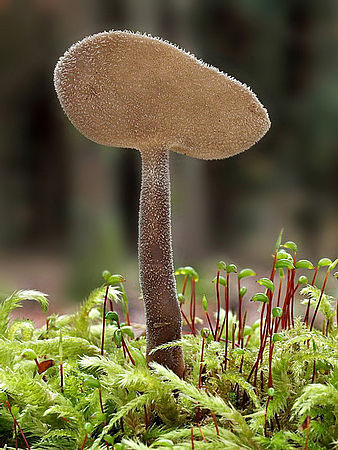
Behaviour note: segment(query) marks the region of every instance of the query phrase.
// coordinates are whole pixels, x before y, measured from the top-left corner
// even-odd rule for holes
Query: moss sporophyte
[[[146,35],[124,31],[109,31],[90,36],[72,46],[57,63],[54,76],[56,90],[63,109],[75,127],[87,137],[97,143],[112,147],[134,148],[140,151],[142,162],[142,180],[139,219],[139,256],[140,282],[145,308],[147,332],[147,361],[161,363],[182,378],[185,368],[181,346],[171,346],[152,351],[161,345],[180,340],[182,336],[182,325],[180,308],[176,293],[171,240],[169,150],[202,159],[221,159],[230,157],[251,147],[268,131],[270,124],[268,114],[253,92],[248,87],[231,77],[197,59],[192,55],[165,41]]]

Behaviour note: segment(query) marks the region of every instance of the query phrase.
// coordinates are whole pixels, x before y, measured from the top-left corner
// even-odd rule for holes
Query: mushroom
[[[142,160],[142,182],[140,198],[139,227],[139,264],[141,289],[145,305],[147,338],[147,362],[155,361],[173,370],[178,376],[183,377],[185,368],[181,346],[174,345],[154,350],[159,346],[181,339],[182,322],[177,296],[173,265],[171,230],[169,156],[170,150],[200,159],[223,159],[244,151],[254,144],[266,133],[270,126],[268,114],[253,92],[248,87],[169,42],[143,34],[126,31],[109,31],[90,36],[75,44],[60,58],[55,68],[54,79],[57,95],[66,114],[77,129],[88,138],[97,143],[113,147],[133,148],[140,151]]]

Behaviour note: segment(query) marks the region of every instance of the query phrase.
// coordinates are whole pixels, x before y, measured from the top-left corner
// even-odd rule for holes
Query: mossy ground
[[[166,447],[176,449],[194,448],[227,449],[333,449],[338,438],[337,421],[338,410],[337,323],[335,299],[325,293],[326,280],[331,277],[336,262],[323,258],[313,270],[310,262],[298,262],[296,256],[297,248],[290,243],[283,247],[278,241],[271,274],[258,280],[260,289],[251,299],[261,304],[261,320],[249,325],[245,312],[246,294],[242,279],[255,273],[247,269],[238,271],[234,265],[219,263],[215,281],[216,311],[212,312],[206,297],[202,302],[205,314],[204,329],[195,316],[195,303],[203,297],[195,294],[196,272],[187,267],[178,271],[186,280],[184,293],[179,295],[187,323],[182,341],[175,344],[183,347],[186,365],[184,381],[162,366],[155,364],[148,368],[145,361],[145,340],[141,326],[128,323],[128,303],[120,278],[105,272],[105,284],[92,292],[76,313],[62,316],[51,315],[42,328],[36,328],[30,320],[10,320],[10,312],[26,299],[35,299],[47,310],[46,295],[36,291],[18,291],[0,302],[0,444],[2,448],[61,449],[138,449]],[[238,298],[242,304],[240,318],[227,309],[230,282],[239,287]],[[107,311],[118,306],[119,315],[110,313],[106,314],[104,347],[102,352],[103,304]],[[306,302],[301,317],[296,317],[296,303],[301,299]],[[311,326],[314,313],[323,323],[322,330]],[[189,305],[183,305],[190,284],[192,288]],[[318,274],[323,273],[324,278],[316,288]],[[304,271],[309,271],[310,279],[305,278]],[[310,312],[306,317],[307,304]]]

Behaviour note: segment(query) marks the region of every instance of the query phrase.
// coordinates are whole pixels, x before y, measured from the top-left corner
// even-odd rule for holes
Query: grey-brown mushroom
[[[139,231],[139,259],[141,288],[145,305],[147,334],[147,361],[156,361],[166,366],[182,377],[184,373],[184,362],[181,346],[173,346],[152,352],[157,346],[181,339],[182,325],[174,276],[171,237],[169,155],[170,150],[201,159],[219,159],[226,158],[248,149],[266,133],[270,126],[268,114],[253,92],[240,82],[197,59],[192,55],[165,41],[146,35],[124,31],[109,31],[90,36],[72,46],[57,63],[54,76],[56,90],[63,109],[73,124],[80,132],[93,141],[106,146],[132,148],[140,151],[142,160],[142,184],[140,200]]]

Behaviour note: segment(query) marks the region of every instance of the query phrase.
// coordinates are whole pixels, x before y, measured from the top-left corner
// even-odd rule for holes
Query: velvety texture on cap
[[[56,91],[63,108],[70,120],[79,131],[94,142],[108,146],[134,148],[144,152],[152,152],[158,149],[167,149],[202,159],[223,159],[245,150],[254,144],[266,133],[270,126],[268,114],[253,92],[249,88],[233,78],[206,64],[172,44],[150,36],[126,31],[109,31],[90,36],[73,45],[58,62],[54,75]]]

